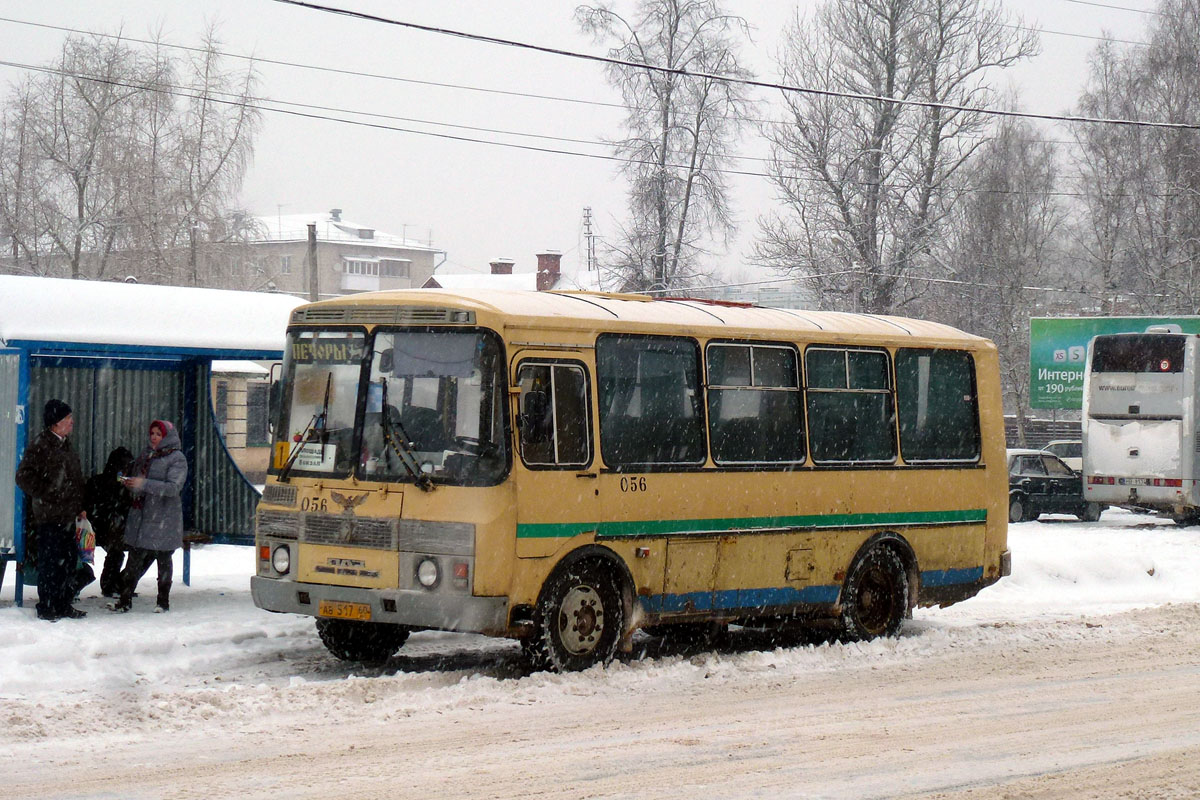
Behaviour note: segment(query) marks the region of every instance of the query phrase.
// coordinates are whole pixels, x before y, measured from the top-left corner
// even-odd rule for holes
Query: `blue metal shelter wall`
[[[194,478],[193,483],[195,528],[212,536],[217,542],[252,543],[254,515],[260,494],[246,479],[226,449],[218,427],[211,401],[209,361],[195,365],[190,377],[192,383],[188,395],[195,398],[196,409]]]
[[[19,456],[17,448],[20,362],[20,353],[16,351],[0,352],[0,488],[0,497],[14,497],[9,488],[13,485]],[[0,553],[12,552],[15,547],[15,531],[16,513],[11,503],[0,502]]]

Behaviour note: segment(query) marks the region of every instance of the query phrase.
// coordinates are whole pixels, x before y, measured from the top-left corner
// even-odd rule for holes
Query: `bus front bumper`
[[[503,635],[507,632],[508,608],[507,598],[434,593],[423,590],[369,589],[299,582],[254,576],[251,580],[252,597],[257,607],[270,611],[322,617],[320,610],[323,601],[369,608],[369,619],[373,622],[397,624],[418,628]]]

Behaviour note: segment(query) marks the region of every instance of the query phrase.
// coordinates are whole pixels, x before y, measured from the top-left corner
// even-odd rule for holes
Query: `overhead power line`
[[[1162,12],[1155,10],[1132,8],[1124,6],[1114,5],[1086,0],[1062,0],[1065,2],[1074,4],[1118,10],[1147,15],[1170,16]]]
[[[299,118],[317,120],[387,131],[542,153],[603,160],[612,162],[652,166],[664,166],[670,169],[689,169],[686,165],[674,164],[661,165],[655,162],[609,154],[588,153],[571,150],[498,141],[470,136],[441,133],[264,105],[256,105],[232,94],[236,99],[217,96],[226,93],[207,91],[201,94],[190,88],[157,83],[125,81],[105,76],[98,76],[50,67],[0,60],[0,65],[121,87],[161,92],[166,95],[240,107],[249,107],[268,112]],[[1062,197],[1086,197],[1093,193],[1062,191],[1032,191],[1015,189],[951,188],[947,190],[963,194],[981,194]],[[777,177],[769,173],[714,167],[710,172],[727,175],[771,179]],[[850,185],[862,187],[878,186],[891,189],[908,190],[920,188],[917,184],[902,184],[883,182],[849,181]],[[1105,197],[1143,197],[1168,198],[1181,196],[1177,193],[1101,193]],[[818,177],[790,176],[794,180],[810,183],[823,182]],[[488,132],[503,134],[507,132],[488,129],[479,129]],[[343,111],[343,113],[364,114],[369,112]]]
[[[1006,117],[1075,123],[1125,125],[1185,130],[1200,130],[1200,122],[1172,122],[1057,115],[969,106],[925,100],[901,98],[799,86],[640,63],[609,57],[443,28],[389,18],[357,11],[336,8],[302,0],[274,0],[280,3],[372,22],[474,41],[606,64],[699,79],[712,80],[764,89],[823,97],[835,97],[881,103]]]
[[[623,104],[557,95],[531,93],[469,85],[422,80],[391,75],[260,57],[222,50],[221,55],[250,62],[351,76],[473,92],[626,110],[646,110],[638,108],[630,109]],[[0,21],[74,34],[135,43],[158,48],[178,49],[187,52],[202,53],[207,52],[205,48],[76,28],[22,20],[0,16]],[[290,103],[295,106],[327,110],[436,125],[495,132],[490,129],[387,115],[374,112],[365,112],[308,104]],[[777,126],[786,126],[793,124],[786,120],[749,117],[738,117],[741,122]],[[582,140],[512,132],[506,132],[512,135],[586,143]],[[1035,139],[1040,143],[1074,145],[1074,140],[1052,139]],[[759,161],[770,160],[755,157],[731,156],[731,158]],[[963,138],[985,139],[981,136],[967,136]],[[273,100],[269,102],[282,103],[287,101]]]

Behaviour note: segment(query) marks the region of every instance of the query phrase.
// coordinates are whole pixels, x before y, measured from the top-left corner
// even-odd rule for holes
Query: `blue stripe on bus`
[[[841,587],[837,585],[820,585],[801,588],[777,587],[725,590],[644,596],[639,600],[648,613],[667,613],[795,606],[804,604],[829,605],[837,601]],[[921,578],[923,586],[932,587],[977,583],[983,578],[983,567],[922,571]]]

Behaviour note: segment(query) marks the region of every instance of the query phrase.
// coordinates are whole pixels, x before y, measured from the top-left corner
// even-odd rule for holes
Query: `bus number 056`
[[[647,483],[645,477],[622,477],[620,480],[620,488],[622,492],[631,493],[643,493],[647,491]]]

